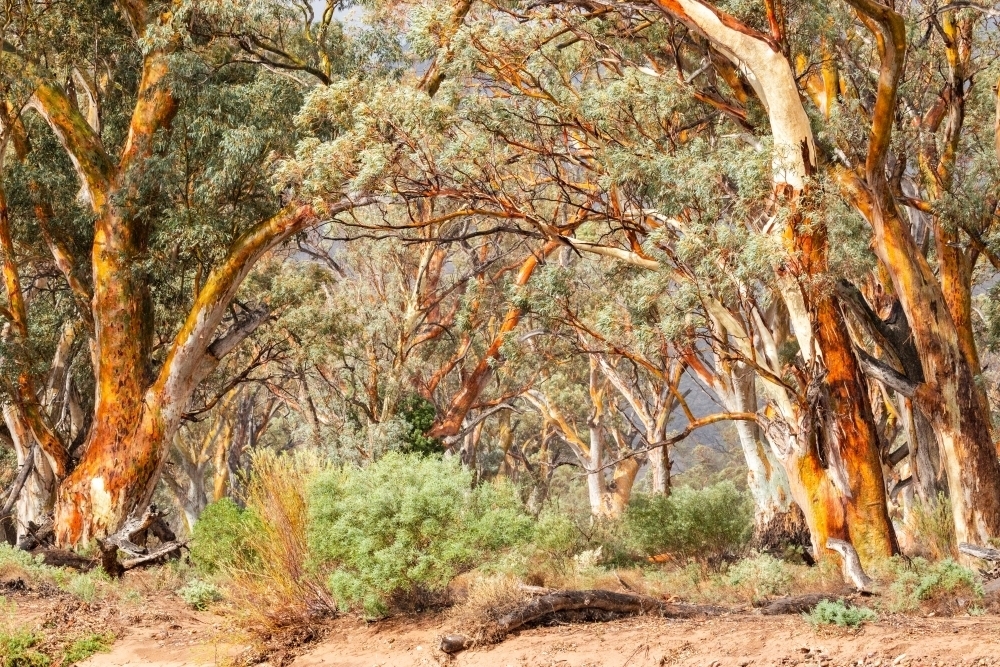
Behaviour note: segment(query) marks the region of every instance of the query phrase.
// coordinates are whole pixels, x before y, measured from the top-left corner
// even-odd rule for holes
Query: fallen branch
[[[729,608],[713,606],[670,603],[648,596],[620,593],[603,590],[585,590],[581,591],[558,591],[532,598],[516,609],[502,616],[496,623],[496,637],[500,638],[529,624],[541,621],[558,614],[570,612],[602,612],[608,614],[627,616],[649,614],[667,618],[692,618],[704,616],[716,616],[732,612]],[[439,647],[445,653],[456,653],[474,645],[475,640],[463,635],[451,634],[442,637]]]
[[[843,596],[833,594],[822,593],[818,594],[811,594],[782,598],[771,602],[758,611],[763,615],[785,615],[805,613],[809,611],[822,601],[833,601],[844,600]]]
[[[964,554],[972,556],[983,560],[1000,562],[1000,549],[982,547],[963,542],[958,545],[959,551]]]
[[[124,552],[135,558],[149,554],[146,546],[147,536],[151,533],[165,543],[175,541],[175,536],[163,520],[166,514],[159,511],[155,505],[150,505],[144,514],[130,518],[125,523],[116,533],[107,537],[105,542],[110,545],[114,545]]]
[[[162,544],[158,547],[147,554],[139,557],[125,560],[121,562],[122,568],[126,571],[139,567],[162,563],[169,559],[169,557],[179,552],[182,548],[186,547],[187,542],[175,541]]]

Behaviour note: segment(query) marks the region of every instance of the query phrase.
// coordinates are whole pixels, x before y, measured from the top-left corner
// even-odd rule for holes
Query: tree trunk
[[[822,296],[818,306],[816,334],[822,351],[827,372],[823,387],[828,401],[827,412],[828,418],[819,435],[825,436],[829,475],[838,486],[843,497],[850,540],[865,563],[893,555],[899,551],[893,527],[889,517],[876,428],[866,396],[867,392],[845,323],[834,296]]]
[[[858,13],[867,17],[866,26],[879,38],[881,63],[879,80],[863,180],[852,172],[838,171],[846,193],[874,230],[874,250],[888,274],[910,326],[924,376],[913,395],[918,406],[932,424],[943,455],[959,542],[985,543],[1000,534],[1000,461],[990,435],[990,423],[975,383],[975,374],[962,347],[962,336],[950,312],[948,302],[930,264],[915,243],[908,225],[902,218],[885,174],[907,44],[905,20],[890,7],[861,0],[846,0]]]

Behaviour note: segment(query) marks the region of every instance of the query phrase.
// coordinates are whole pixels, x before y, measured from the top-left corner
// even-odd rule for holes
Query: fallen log
[[[585,590],[583,591],[560,591],[533,598],[517,609],[501,617],[498,622],[498,629],[505,634],[557,612],[592,610],[625,615],[655,614],[667,618],[689,618],[707,615],[720,615],[731,610],[722,607],[668,603],[653,597],[600,590]]]
[[[120,550],[134,557],[144,556],[149,553],[146,543],[150,532],[164,542],[170,542],[175,540],[175,536],[164,521],[165,513],[158,510],[155,504],[151,504],[143,514],[131,517],[124,524],[117,532],[107,537],[106,543],[117,546]]]
[[[162,544],[145,555],[122,561],[121,565],[125,571],[140,567],[163,563],[170,559],[174,555],[179,553],[181,549],[186,547],[188,542],[174,541]]]
[[[958,545],[959,551],[964,554],[972,556],[983,560],[1000,562],[1000,549],[982,547],[963,542]]]
[[[627,616],[649,614],[667,618],[687,619],[703,616],[716,616],[732,612],[730,608],[707,605],[697,605],[678,603],[669,603],[654,597],[601,590],[584,590],[580,591],[556,591],[534,597],[515,609],[502,616],[495,624],[493,638],[498,639],[527,625],[564,613],[589,612],[605,613],[616,616]],[[451,654],[467,649],[476,643],[474,639],[463,635],[449,634],[442,637],[439,647],[443,652]]]
[[[785,615],[805,613],[809,611],[822,601],[833,601],[844,600],[843,596],[833,594],[821,593],[819,594],[810,594],[783,598],[772,601],[759,609],[759,613],[766,615]]]

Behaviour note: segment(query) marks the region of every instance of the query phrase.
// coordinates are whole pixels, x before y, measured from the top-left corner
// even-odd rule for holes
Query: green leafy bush
[[[401,450],[405,453],[420,454],[426,456],[441,456],[443,450],[440,440],[426,436],[426,434],[434,423],[436,412],[434,404],[430,401],[417,394],[411,394],[404,398],[400,407],[400,415],[406,425]]]
[[[178,595],[192,608],[198,610],[204,610],[213,602],[217,602],[223,598],[220,590],[214,584],[197,579],[194,579],[178,591]]]
[[[51,663],[51,659],[43,653],[35,649],[42,641],[41,635],[24,630],[7,633],[0,631],[0,667],[48,667]]]
[[[867,622],[873,621],[877,618],[877,614],[869,608],[848,606],[841,600],[832,601],[823,599],[810,613],[804,615],[807,621],[813,626],[828,625],[857,628]]]
[[[344,469],[322,474],[310,488],[309,545],[315,564],[335,567],[328,586],[343,609],[361,605],[369,615],[385,614],[393,597],[443,589],[457,573],[483,563],[506,548],[526,540],[531,535],[532,521],[524,512],[514,489],[506,484],[485,484],[473,489],[471,474],[460,467],[458,461],[391,453],[369,467]]]
[[[259,533],[259,522],[251,510],[241,509],[231,498],[224,498],[208,505],[203,511],[195,524],[190,549],[191,560],[202,573],[209,574],[228,570],[236,565],[245,566],[247,562],[257,559],[252,539]]]
[[[890,611],[913,611],[925,604],[943,603],[948,606],[948,601],[964,598],[966,603],[979,600],[983,597],[982,588],[973,571],[962,566],[950,558],[932,563],[922,558],[904,559],[897,557],[889,561],[889,576],[892,580],[888,591],[887,600]]]
[[[761,554],[750,558],[743,559],[731,566],[725,576],[725,580],[727,584],[745,591],[752,600],[758,600],[777,595],[790,594],[793,579],[784,561],[767,554]]]
[[[103,634],[92,634],[75,640],[64,650],[62,665],[70,665],[82,661],[97,653],[107,652],[111,647],[115,638],[113,634],[109,633]]]
[[[635,548],[647,556],[669,553],[683,557],[695,557],[706,560],[712,560],[745,547],[752,532],[753,505],[747,494],[741,492],[730,482],[726,481],[701,489],[680,486],[669,496],[635,495],[625,514],[626,527]]]

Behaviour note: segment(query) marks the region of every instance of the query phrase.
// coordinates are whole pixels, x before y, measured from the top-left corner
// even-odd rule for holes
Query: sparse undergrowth
[[[806,620],[815,627],[827,625],[835,625],[841,627],[858,628],[867,622],[874,621],[877,617],[876,612],[869,608],[849,605],[839,600],[835,601],[825,600],[819,603],[811,612],[805,615]]]

